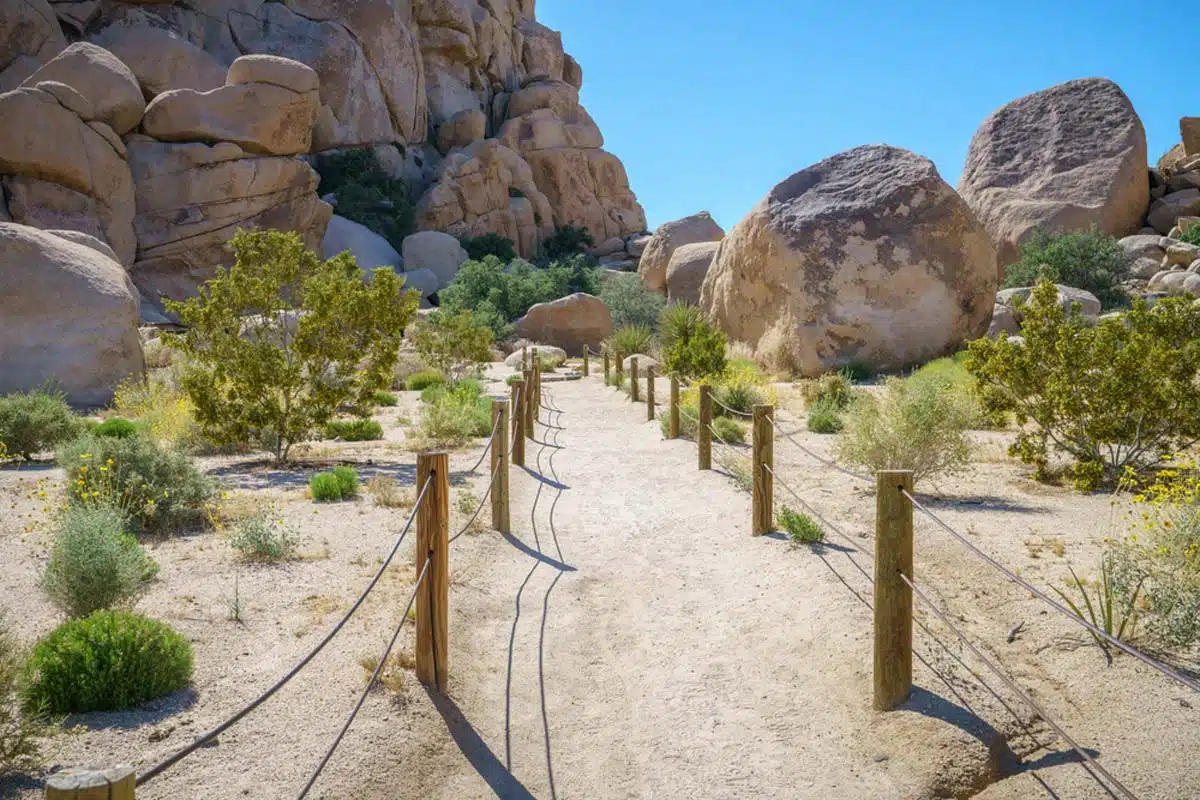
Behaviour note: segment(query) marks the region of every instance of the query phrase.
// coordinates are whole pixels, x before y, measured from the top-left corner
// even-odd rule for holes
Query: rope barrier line
[[[1114,646],[1194,691],[1200,692],[1200,685],[1168,666],[1112,636],[1068,609],[1028,582],[1005,567],[960,534],[934,514],[905,490],[900,490],[914,506],[953,537],[992,567],[1017,584],[1048,604],[1058,612]]]
[[[753,414],[739,411],[734,409],[718,400],[714,394],[712,397],[712,402],[719,407],[736,416],[752,420]]]
[[[141,786],[217,737],[267,700],[285,685],[320,653],[353,616],[379,581],[399,550],[400,546],[409,532],[432,482],[431,478],[426,481],[402,531],[392,549],[368,585],[346,613],[311,651],[295,666],[272,686],[221,724],[137,777],[136,785]]]
[[[776,430],[798,448],[809,456],[825,465],[853,478],[869,483],[874,483],[873,479],[865,475],[851,471],[839,465],[832,461],[817,454],[808,448],[796,441],[792,434],[783,431],[778,421],[773,419],[772,423]]]
[[[417,580],[408,604],[372,675],[345,723],[305,785],[298,795],[296,800],[303,800],[307,795],[321,774],[351,726],[382,671],[415,602],[416,597],[433,561],[427,560]]]
[[[1081,756],[1087,764],[1106,779],[1126,797],[1130,800],[1138,800],[1136,795],[1103,767],[1091,756],[1026,693],[1018,684],[1013,681],[994,663],[982,654],[980,650],[949,620],[948,615],[929,599],[926,594],[902,573],[898,573],[900,577],[934,615],[938,617],[970,651],[1012,691],[1042,719],[1071,747]]]
[[[858,549],[860,545],[852,540],[850,536],[841,531],[838,527],[829,522],[819,511],[802,497],[789,485],[780,478],[773,468],[763,463],[763,468],[770,472],[780,486],[787,491],[825,526],[853,548]],[[874,582],[873,575],[866,570],[850,553],[845,553],[846,556],[860,573],[869,581]]]
[[[468,472],[475,472],[486,458],[494,443],[495,438],[499,431],[499,428],[494,428],[487,442],[485,447],[478,460],[475,464]]]
[[[456,539],[465,534],[478,517],[493,490],[500,469],[505,465],[499,462],[496,467],[492,471],[487,490],[485,492],[471,517],[458,532],[448,539],[448,544],[453,543]]]

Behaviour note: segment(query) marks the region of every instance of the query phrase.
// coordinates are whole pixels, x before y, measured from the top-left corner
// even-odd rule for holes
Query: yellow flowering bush
[[[189,448],[201,443],[200,429],[194,418],[194,406],[186,394],[161,381],[131,378],[121,384],[114,394],[114,408],[123,416],[144,422],[153,438],[164,444]]]

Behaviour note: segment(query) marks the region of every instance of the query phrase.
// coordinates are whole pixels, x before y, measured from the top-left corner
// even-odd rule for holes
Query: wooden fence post
[[[618,389],[623,381],[624,373],[624,363],[622,358],[620,352],[614,352],[616,374],[618,379]]]
[[[655,417],[655,369],[652,365],[647,367],[646,374],[646,384],[647,421],[654,421]]]
[[[610,353],[606,347],[603,352],[604,368],[604,377],[606,386],[609,384],[611,371],[610,370]]]
[[[46,781],[44,796],[46,800],[135,800],[135,774],[133,769],[128,767],[116,767],[109,769],[88,768],[84,769],[72,768],[65,769],[50,776]]]
[[[774,467],[773,452],[773,405],[754,405],[753,410],[752,471],[752,505],[753,509],[752,534],[758,536],[771,532],[774,528],[773,519],[773,471]]]
[[[441,694],[447,690],[448,582],[449,459],[446,451],[419,453],[417,463],[417,486],[422,488],[432,475],[426,495],[418,511],[415,562],[416,575],[420,576],[427,561],[433,561],[416,596],[416,633],[415,656],[417,677],[425,685],[433,684]]]
[[[534,404],[535,400],[534,395],[534,380],[532,368],[526,371],[524,383],[525,389],[523,400],[524,422],[524,429],[525,439],[533,440],[534,424]]]
[[[512,413],[513,421],[512,454],[512,463],[517,466],[524,466],[525,462],[525,411],[524,407],[526,390],[524,379],[512,384]]]
[[[713,405],[710,385],[702,384],[699,388],[699,418],[697,434],[697,438],[700,470],[710,470],[712,463],[712,437],[711,426]]]
[[[509,496],[509,412],[507,400],[493,400],[493,427],[496,433],[491,452],[492,481],[491,486],[492,528],[503,533],[510,533]]]
[[[640,394],[639,387],[639,370],[638,357],[634,355],[631,359],[630,370],[631,394],[631,402],[635,403],[639,401]]]
[[[678,377],[673,374],[670,378],[670,396],[669,419],[669,436],[672,440],[678,438],[680,434],[680,389]]]
[[[533,364],[533,372],[534,390],[533,394],[534,404],[533,412],[535,421],[540,420],[541,416],[542,382],[542,372],[540,358]]]
[[[880,711],[890,711],[908,699],[912,685],[912,591],[899,575],[904,575],[911,580],[913,573],[913,506],[903,491],[912,492],[913,476],[911,471],[882,471],[877,474],[874,609],[874,690],[873,707]]]
[[[583,358],[583,366],[582,373],[584,377],[589,377],[589,353],[590,347],[585,344]]]

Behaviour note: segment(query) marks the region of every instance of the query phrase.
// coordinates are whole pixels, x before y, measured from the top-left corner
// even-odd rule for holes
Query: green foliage
[[[363,415],[370,414],[375,391],[390,385],[404,328],[414,316],[418,300],[415,292],[402,292],[400,278],[390,269],[377,269],[366,284],[352,257],[344,254],[325,262],[317,258],[293,232],[239,230],[231,241],[237,261],[231,270],[218,269],[216,277],[201,288],[199,296],[182,303],[168,301],[167,306],[189,329],[172,343],[191,359],[181,379],[206,435],[218,444],[256,443],[274,452],[277,461],[286,461],[293,444],[313,437],[344,404]]]
[[[460,238],[460,242],[471,260],[479,261],[488,256],[494,256],[505,263],[512,262],[518,258],[513,240],[495,233],[488,233],[482,236],[473,238],[467,237]]]
[[[310,479],[309,484],[310,491],[314,501],[319,503],[328,502],[339,502],[343,499],[341,482],[331,471],[313,475]]]
[[[679,435],[681,439],[696,440],[699,412],[698,405],[691,403],[680,403],[680,416]],[[666,438],[670,436],[669,414],[664,413],[659,415],[659,422],[663,437]]]
[[[1161,463],[1166,456],[1183,451],[1200,438],[1200,389],[1194,380],[1200,367],[1200,309],[1188,298],[1166,298],[1150,308],[1140,301],[1120,320],[1105,320],[1093,326],[1074,310],[1069,314],[1059,307],[1055,286],[1046,281],[1035,289],[1025,309],[1021,341],[981,339],[970,343],[967,367],[977,380],[984,411],[991,417],[1011,413],[1021,430],[1009,453],[1037,467],[1039,477],[1047,477],[1051,452],[1061,453],[1075,461],[1069,472],[1077,487],[1086,491],[1117,480],[1127,468],[1141,470]]]
[[[1007,267],[1003,288],[1034,286],[1043,281],[1065,285],[1087,291],[1094,295],[1105,309],[1127,305],[1128,299],[1119,284],[1128,277],[1128,265],[1117,239],[1097,232],[1060,234],[1054,235],[1038,230],[1022,245],[1020,259]]]
[[[814,544],[824,541],[824,533],[818,523],[805,513],[796,511],[784,504],[779,510],[777,521],[780,527],[789,534],[794,542],[808,544]]]
[[[64,394],[45,390],[26,391],[0,396],[0,441],[6,445],[9,457],[29,459],[36,453],[54,448],[59,444],[76,436],[82,428],[80,421],[72,413]]]
[[[639,326],[654,329],[658,324],[665,305],[665,298],[659,293],[648,288],[638,275],[630,273],[612,276],[605,281],[600,289],[599,296],[611,313],[614,330],[629,326]]]
[[[594,240],[586,227],[578,227],[570,224],[557,227],[552,235],[543,242],[541,252],[544,259],[551,261],[573,257],[582,254],[586,248],[595,245]]]
[[[466,310],[448,312],[439,310],[428,316],[413,332],[412,340],[423,361],[442,374],[458,378],[490,361],[493,332],[489,327],[479,324],[472,313]]]
[[[844,427],[835,401],[822,399],[809,406],[807,413],[807,429],[811,432],[822,434],[832,434],[839,433]]]
[[[720,440],[728,444],[745,444],[748,429],[745,424],[729,417],[720,417],[714,416],[712,427],[714,435]]]
[[[267,510],[261,510],[236,521],[229,543],[244,559],[264,563],[275,563],[289,559],[295,556],[299,543],[299,538],[297,534],[278,520]]]
[[[1191,225],[1185,230],[1183,230],[1178,238],[1179,241],[1189,244],[1200,246],[1200,225]]]
[[[751,414],[754,406],[766,403],[765,393],[758,387],[742,383],[716,385],[713,390],[714,406],[713,412],[715,417],[727,417],[735,414],[744,416]]]
[[[97,610],[132,604],[158,573],[158,566],[127,531],[128,523],[122,510],[111,503],[69,506],[60,519],[49,561],[43,573],[41,587],[53,603],[71,617],[84,617]]]
[[[616,329],[608,341],[608,348],[618,360],[622,361],[629,356],[639,354],[648,355],[653,348],[654,340],[654,333],[650,327],[639,325],[629,325]]]
[[[405,387],[407,391],[422,391],[431,386],[440,386],[446,384],[446,378],[442,373],[432,370],[425,370],[414,374],[408,378]]]
[[[886,469],[912,469],[916,481],[963,471],[970,462],[970,442],[965,433],[970,416],[957,397],[931,381],[910,381],[897,378],[887,378],[882,396],[861,391],[851,404],[843,419],[844,428],[837,444],[839,458],[850,464],[863,467],[873,472]]]
[[[1127,628],[1131,637],[1136,629],[1138,612],[1137,603],[1145,577],[1141,578],[1129,594],[1122,594],[1111,579],[1111,561],[1107,558],[1101,558],[1101,579],[1092,587],[1095,595],[1094,604],[1087,584],[1079,579],[1072,567],[1068,566],[1072,580],[1067,586],[1076,590],[1080,598],[1080,603],[1075,602],[1071,596],[1057,587],[1051,587],[1076,615],[1115,639],[1124,641]],[[1088,631],[1096,643],[1111,659],[1111,643],[1093,632]]]
[[[844,371],[826,373],[818,378],[804,381],[800,386],[800,391],[806,407],[811,411],[820,406],[835,412],[843,410],[849,406],[853,396],[850,378]]]
[[[659,329],[666,371],[687,380],[700,380],[721,375],[726,369],[726,336],[705,320],[699,308],[688,304],[671,304],[665,308],[660,318]]]
[[[397,251],[401,250],[403,239],[414,231],[414,206],[404,182],[390,177],[369,149],[359,149],[317,155],[314,166],[320,176],[318,191],[322,195],[332,192],[337,196],[336,210],[338,215],[359,223],[385,238]]]
[[[326,427],[326,438],[339,439],[349,442],[366,441],[375,441],[383,438],[383,429],[381,424],[373,419],[363,418],[349,420],[331,420]]]
[[[350,499],[358,496],[359,482],[359,477],[357,471],[351,467],[343,465],[333,468],[332,473],[338,481],[342,499]]]
[[[10,627],[4,612],[0,610],[0,779],[12,774],[31,771],[37,768],[41,762],[38,738],[49,733],[49,729],[41,724],[34,715],[21,712],[17,696],[25,655]]]
[[[505,384],[508,386],[512,386],[518,382],[523,380],[523,375],[518,373],[508,376],[505,380]]]
[[[451,388],[432,393],[428,399],[422,398],[427,404],[422,413],[421,422],[422,431],[431,439],[440,445],[455,446],[463,444],[471,439],[486,436],[491,433],[491,400],[482,394],[482,386],[477,382],[464,381]]]
[[[379,407],[395,407],[398,403],[398,399],[396,395],[387,391],[380,390],[375,392],[374,397],[374,404]]]
[[[985,412],[980,400],[978,388],[975,378],[966,367],[967,354],[965,351],[950,357],[941,358],[926,364],[914,372],[907,380],[912,381],[931,381],[953,395],[968,416],[968,428],[975,430],[980,430],[1005,427],[1003,415],[990,416]]]
[[[88,432],[95,436],[103,436],[117,438],[129,438],[139,434],[141,427],[134,421],[118,417],[114,417],[103,421],[91,428]]]
[[[871,365],[865,362],[856,360],[851,360],[838,371],[843,375],[852,383],[860,383],[869,380],[875,376],[875,368]]]
[[[146,436],[126,438],[100,437],[89,435],[75,440],[60,448],[56,459],[66,473],[69,505],[111,504],[121,509],[134,529],[141,531],[164,531],[197,523],[204,518],[206,505],[216,492],[216,481],[201,472],[187,456]]]
[[[185,687],[191,680],[193,664],[192,648],[188,640],[163,623],[125,612],[103,610],[84,618],[65,622],[36,645],[26,666],[23,694],[27,709],[56,714],[119,710],[128,708]]]

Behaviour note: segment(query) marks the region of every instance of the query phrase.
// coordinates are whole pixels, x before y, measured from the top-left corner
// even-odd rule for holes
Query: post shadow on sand
[[[575,572],[576,568],[553,558],[531,547],[521,540],[510,533],[502,533],[501,536],[511,545],[522,553],[561,572]]]
[[[499,760],[452,699],[428,687],[424,688],[444,721],[450,734],[464,756],[497,797],[516,800],[533,800],[534,796]]]
[[[520,467],[531,477],[540,482],[552,488],[562,491],[571,489],[570,487],[560,482],[554,480],[526,466]]]

